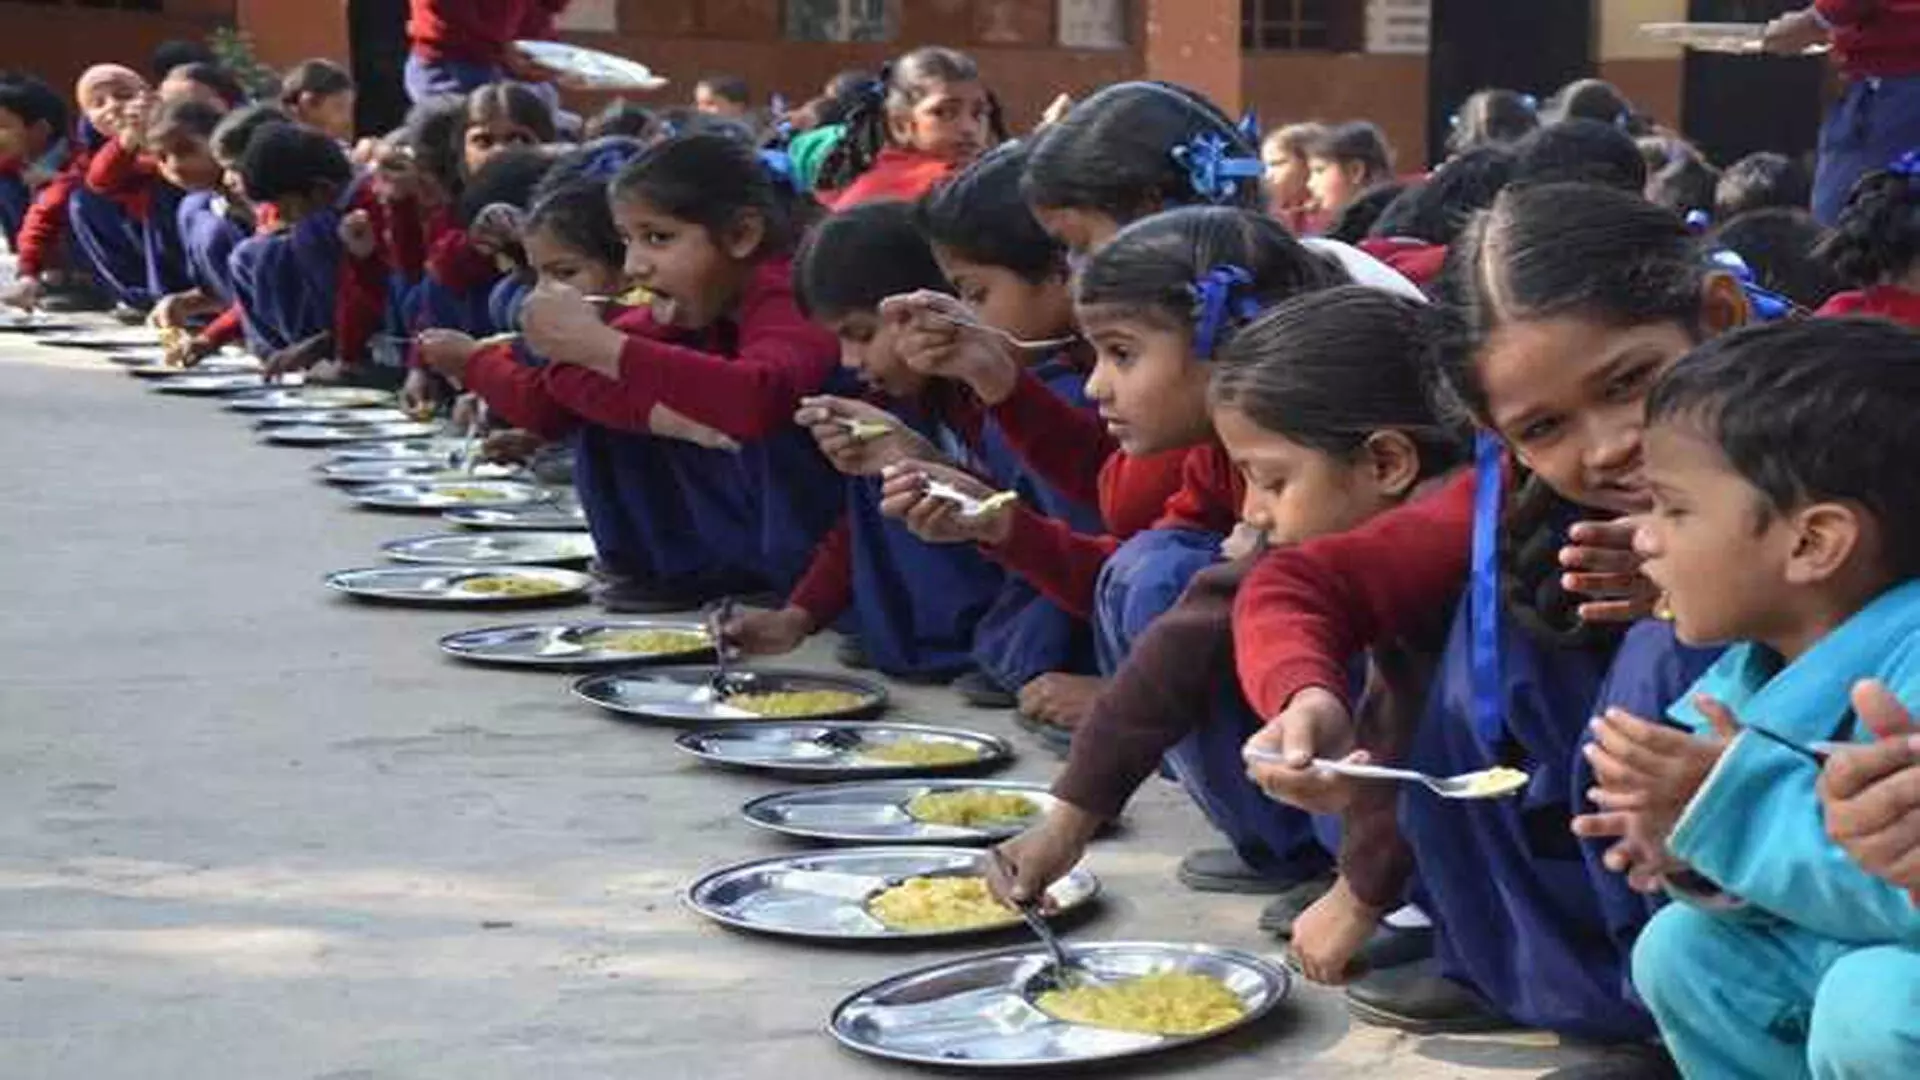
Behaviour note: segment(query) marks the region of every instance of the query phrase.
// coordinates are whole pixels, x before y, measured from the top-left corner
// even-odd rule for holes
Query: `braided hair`
[[[1816,253],[1830,264],[1843,283],[1862,288],[1903,278],[1920,259],[1920,155],[1910,154],[1888,168],[1868,173],[1855,184],[1832,232],[1820,243]]]
[[[822,163],[817,184],[825,191],[845,188],[869,169],[891,140],[889,117],[909,110],[937,85],[980,81],[979,68],[973,59],[960,51],[938,46],[929,46],[911,51],[882,67],[878,76],[843,97],[845,134]],[[1005,139],[1006,127],[998,100],[990,94],[989,130],[995,142]]]

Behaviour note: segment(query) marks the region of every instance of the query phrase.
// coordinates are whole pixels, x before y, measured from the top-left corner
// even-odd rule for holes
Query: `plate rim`
[[[347,497],[357,505],[368,508],[416,511],[423,513],[440,513],[453,509],[475,508],[475,503],[461,502],[445,506],[432,505],[382,498],[376,489],[404,486],[429,487],[443,485],[457,487],[498,484],[508,484],[527,489],[532,494],[528,497],[484,504],[487,509],[535,505],[551,502],[552,496],[545,487],[531,480],[490,479],[477,477],[469,481],[416,481],[400,480],[376,482],[357,485],[346,491]]]
[[[1171,947],[1194,954],[1230,957],[1277,979],[1278,988],[1269,1001],[1230,1025],[1198,1035],[1158,1036],[1160,1043],[1085,1057],[1006,1061],[968,1061],[895,1051],[852,1039],[843,1029],[842,1017],[858,1000],[885,986],[924,977],[965,964],[1042,953],[1045,947],[1035,942],[936,961],[882,978],[841,998],[830,1010],[823,1029],[844,1049],[879,1059],[961,1070],[992,1070],[999,1071],[1072,1068],[1150,1056],[1225,1037],[1263,1020],[1293,996],[1295,979],[1286,966],[1246,949],[1199,942],[1129,940],[1077,943],[1076,949],[1138,949]],[[1069,1026],[1091,1027],[1056,1021]]]
[[[430,566],[434,565],[488,567],[504,564],[447,561],[449,560],[426,560],[401,556],[396,552],[405,545],[421,543],[430,540],[457,538],[471,540],[486,535],[470,530],[426,533],[398,538],[382,542],[378,550],[392,561],[404,565]],[[584,535],[588,543],[592,543],[591,535],[572,530],[519,530],[507,534],[519,537],[542,534],[557,537],[577,538]],[[570,556],[564,561],[571,562],[593,559],[594,553],[581,556]],[[525,565],[551,565],[547,563],[529,562]]]
[[[1016,757],[1012,742],[1000,735],[960,728],[875,718],[870,720],[828,720],[734,721],[696,726],[676,737],[674,745],[677,750],[710,767],[765,773],[816,782],[821,775],[847,769],[845,764],[767,764],[721,761],[692,745],[694,740],[726,733],[733,730],[762,730],[782,726],[850,724],[864,729],[883,728],[913,732],[964,736],[988,742],[997,754],[954,766],[896,765],[875,766],[861,778],[870,780],[919,778],[923,773],[914,770],[937,769],[936,775],[962,775],[983,771],[1012,762]]]
[[[354,434],[356,427],[379,427],[388,425],[318,425],[299,424],[263,429],[258,432],[259,441],[275,445],[315,448],[362,442],[391,441],[430,437],[432,432],[409,436],[383,431]],[[288,434],[305,428],[309,432],[321,430],[349,436],[344,438],[315,439],[311,437],[289,438]],[[416,421],[408,421],[413,424],[422,424]]]
[[[442,653],[455,659],[479,665],[547,669],[627,667],[653,667],[683,662],[682,657],[701,655],[697,653],[661,654],[663,659],[656,661],[630,655],[597,659],[586,659],[565,657],[548,659],[532,658],[498,659],[460,652],[450,646],[453,639],[468,635],[553,627],[591,625],[634,625],[649,626],[666,625],[676,628],[698,626],[692,622],[683,622],[647,616],[628,616],[615,618],[533,621],[469,628],[442,635],[435,643]],[[704,652],[713,652],[709,646]]]
[[[891,706],[891,693],[884,684],[837,672],[821,672],[792,667],[767,667],[747,666],[743,671],[759,676],[827,681],[860,687],[873,701],[843,713],[828,714],[815,718],[767,718],[792,723],[876,722],[864,718],[878,716]],[[617,670],[591,672],[574,679],[568,687],[569,694],[576,699],[616,715],[664,725],[691,727],[702,733],[721,728],[745,725],[764,725],[767,721],[738,718],[702,719],[682,717],[668,717],[622,709],[587,695],[584,689],[586,684],[617,677],[623,673]],[[629,673],[657,678],[683,672],[710,671],[711,665],[678,663],[640,667]]]
[[[941,843],[990,843],[1013,834],[960,826],[943,826],[950,829],[971,829],[970,835],[938,838],[925,837],[896,839],[792,828],[757,818],[753,814],[754,809],[780,800],[802,796],[831,794],[837,790],[894,786],[902,788],[931,785],[951,789],[986,787],[1017,790],[1024,794],[1039,794],[1058,801],[1047,786],[1033,781],[974,778],[942,775],[915,777],[875,777],[870,779],[841,781],[802,788],[789,788],[756,796],[741,804],[738,813],[749,825],[781,836],[844,845],[886,846],[923,845],[937,840]]]
[[[951,940],[996,935],[1025,927],[1017,915],[1012,921],[967,929],[887,933],[857,937],[823,932],[772,928],[720,913],[700,904],[695,894],[712,880],[769,865],[810,857],[903,856],[914,854],[963,855],[976,859],[987,857],[983,850],[955,845],[919,844],[867,848],[855,847],[759,856],[704,871],[680,891],[681,901],[694,912],[714,922],[733,929],[767,936],[854,946],[896,945],[900,943]],[[1075,876],[1083,877],[1089,886],[1085,896],[1073,906],[1056,910],[1052,917],[1073,919],[1089,912],[1104,899],[1104,883],[1082,860],[1060,880]]]
[[[362,573],[431,569],[423,566],[385,564],[376,566],[351,567],[328,572],[322,579],[322,584],[333,591],[356,600],[408,605],[456,607],[478,607],[555,602],[565,598],[583,596],[592,586],[592,577],[583,572],[548,566],[515,564],[464,568],[495,573],[506,571],[527,571],[573,575],[583,580],[562,591],[531,596],[479,596],[449,597],[402,596],[355,590],[337,580],[344,575]]]

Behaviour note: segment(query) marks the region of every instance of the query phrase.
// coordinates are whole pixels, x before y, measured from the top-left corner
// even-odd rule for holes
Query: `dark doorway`
[[[1592,0],[1555,0],[1549,3],[1492,3],[1485,0],[1433,0],[1428,92],[1430,155],[1436,162],[1444,157],[1451,116],[1467,96],[1482,88],[1499,87],[1534,94],[1543,100],[1566,82],[1592,74],[1594,12]]]
[[[1685,133],[1711,161],[1723,166],[1754,151],[1769,150],[1799,157],[1812,155],[1816,147],[1826,66],[1825,58],[1785,58],[1704,53],[1690,50],[1685,57],[1682,126]],[[1689,0],[1689,16],[1692,21],[1763,23],[1782,13],[1805,6],[1803,0]]]
[[[404,66],[408,52],[405,31],[408,8],[407,0],[349,0],[348,21],[352,73],[358,86],[355,126],[364,135],[378,135],[400,125],[410,106],[404,87]]]

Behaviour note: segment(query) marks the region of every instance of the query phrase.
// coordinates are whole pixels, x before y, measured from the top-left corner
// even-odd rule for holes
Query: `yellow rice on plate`
[[[544,579],[503,576],[486,576],[466,579],[458,582],[455,588],[458,592],[475,595],[515,597],[528,597],[550,595],[567,591],[567,587],[560,583]]]
[[[1128,1032],[1169,1036],[1201,1035],[1236,1022],[1245,1015],[1245,1004],[1222,981],[1207,975],[1178,972],[1162,972],[1099,985],[1052,990],[1040,995],[1034,1004],[1044,1012],[1063,1021]]]
[[[806,691],[777,691],[735,694],[725,698],[725,705],[768,718],[784,718],[814,716],[848,711],[861,707],[867,700],[863,695],[843,690],[810,690]]]
[[[953,931],[1005,924],[1017,920],[1019,915],[994,899],[982,877],[917,877],[877,894],[865,903],[868,913],[892,930],[915,932]]]
[[[860,760],[876,764],[922,766],[961,765],[981,760],[981,752],[976,746],[926,739],[902,739],[864,748],[857,754]]]
[[[971,827],[1024,821],[1036,815],[1041,808],[1025,795],[985,788],[971,788],[937,792],[925,792],[909,800],[905,807],[907,813],[917,821],[928,824],[962,827]]]

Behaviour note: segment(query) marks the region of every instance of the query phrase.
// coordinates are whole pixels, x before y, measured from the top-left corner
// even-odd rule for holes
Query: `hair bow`
[[[1759,322],[1777,321],[1800,312],[1798,305],[1782,294],[1761,285],[1749,264],[1735,251],[1723,248],[1709,253],[1708,260],[1713,267],[1731,274],[1740,285],[1747,297],[1755,318]]]
[[[1260,140],[1262,132],[1257,110],[1249,109],[1241,118],[1236,127],[1241,136],[1250,143],[1257,144]]]
[[[774,183],[791,191],[796,190],[792,162],[789,156],[785,153],[773,150],[760,150],[757,155],[763,169]]]
[[[586,179],[609,181],[636,156],[636,149],[631,143],[617,142],[600,147],[589,154],[580,167],[580,175]]]
[[[1886,171],[1909,180],[1920,177],[1920,149],[1908,151],[1897,158],[1887,166]]]
[[[1530,112],[1537,112],[1539,108],[1539,100],[1535,95],[1528,93],[1519,94],[1519,103]]]
[[[776,93],[769,98],[769,112],[771,119],[770,127],[776,138],[783,144],[791,139],[794,133],[793,125],[788,116],[790,110],[788,102],[784,95]]]
[[[1241,181],[1255,179],[1262,175],[1263,165],[1258,159],[1231,155],[1228,141],[1219,134],[1197,134],[1186,143],[1173,148],[1170,153],[1175,162],[1186,170],[1194,194],[1209,202],[1222,203],[1237,195]]]
[[[1687,212],[1684,219],[1687,229],[1697,235],[1705,232],[1712,226],[1712,215],[1704,209],[1694,209]]]
[[[1258,314],[1259,304],[1253,297],[1235,294],[1251,286],[1254,280],[1249,271],[1239,265],[1221,264],[1211,268],[1190,286],[1195,302],[1194,350],[1201,359],[1211,359],[1223,331],[1227,329],[1231,320],[1248,320]]]

